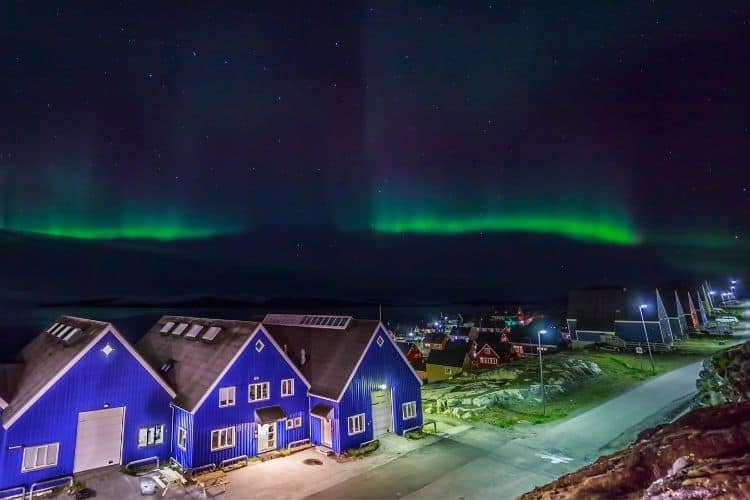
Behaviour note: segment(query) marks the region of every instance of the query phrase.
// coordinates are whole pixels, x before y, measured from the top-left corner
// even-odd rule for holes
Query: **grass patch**
[[[375,440],[363,447],[351,449],[344,452],[343,456],[347,458],[357,458],[366,456],[377,450],[379,447],[379,441]]]
[[[503,428],[510,428],[520,423],[541,424],[564,418],[570,415],[590,408],[631,388],[636,384],[651,378],[703,359],[709,354],[726,347],[714,339],[697,339],[695,343],[686,345],[669,353],[653,353],[655,372],[652,373],[648,354],[619,353],[591,350],[566,351],[550,355],[549,360],[568,357],[582,359],[596,363],[602,371],[599,376],[580,383],[563,394],[547,394],[546,403],[546,410],[543,415],[541,404],[530,398],[492,406],[473,415],[470,420],[481,422]],[[524,358],[517,363],[538,364],[537,358]],[[522,387],[529,382],[516,381],[506,387]],[[538,368],[536,377],[532,383],[536,383],[538,379]]]
[[[425,432],[421,430],[416,430],[410,432],[404,433],[404,437],[408,438],[406,439],[417,440],[422,439],[426,437],[431,434]]]

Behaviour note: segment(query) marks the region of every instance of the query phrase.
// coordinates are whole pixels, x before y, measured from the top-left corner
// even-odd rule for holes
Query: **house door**
[[[276,449],[276,423],[269,424],[258,424],[258,452],[260,453],[270,451]]]
[[[78,419],[74,460],[74,473],[121,463],[124,419],[124,407],[106,409],[95,411],[79,412]]]
[[[372,391],[371,396],[373,425],[373,438],[393,430],[392,404],[391,397],[391,389]]]
[[[330,448],[332,448],[332,419],[324,419],[320,419],[321,431],[321,444]]]

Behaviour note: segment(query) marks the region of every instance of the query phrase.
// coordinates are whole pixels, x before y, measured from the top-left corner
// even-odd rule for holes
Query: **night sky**
[[[741,275],[750,261],[750,6],[745,2],[590,2],[376,2],[224,3],[220,6],[172,4],[7,2],[0,11],[0,227],[6,289],[18,294],[185,293],[390,297],[402,299],[550,296],[582,284]]]

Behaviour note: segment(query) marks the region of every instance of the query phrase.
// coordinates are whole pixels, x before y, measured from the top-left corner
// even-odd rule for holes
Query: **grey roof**
[[[271,423],[288,418],[283,409],[280,406],[276,405],[262,408],[255,409],[255,419],[256,423],[265,424]]]
[[[23,368],[17,367],[11,369],[3,375],[13,377],[4,383],[10,387],[3,389],[13,396],[7,401],[9,405],[3,413],[3,422],[6,423],[29,403],[33,401],[49,382],[53,381],[75,357],[88,348],[98,335],[112,325],[108,323],[69,316],[61,316],[56,319],[55,323],[82,329],[75,341],[69,344],[65,344],[49,333],[46,328],[28,344],[23,348],[19,356],[19,361]]]
[[[379,324],[377,320],[360,320],[352,319],[346,329],[311,328],[302,326],[270,325],[264,323],[264,327],[301,371],[311,385],[310,390],[311,394],[337,400],[345,387],[359,360]],[[300,363],[302,348],[305,352],[305,364]]]
[[[175,404],[181,408],[190,412],[194,411],[200,402],[258,326],[257,322],[175,316],[163,316],[138,343],[136,349],[157,372],[177,393]],[[169,332],[163,335],[160,331],[168,321],[175,324],[202,325],[203,329],[197,337],[190,339],[185,336],[190,330],[190,326],[186,327],[179,336]],[[219,327],[221,331],[212,342],[206,342],[200,338],[210,327]],[[171,363],[171,368],[165,373],[160,369],[167,363]]]
[[[444,366],[461,367],[464,365],[465,359],[469,349],[468,343],[460,342],[449,343],[445,350],[431,350],[427,359],[426,364],[432,364]]]
[[[332,417],[333,407],[329,405],[321,404],[316,404],[310,411],[311,414],[319,417],[328,419]]]

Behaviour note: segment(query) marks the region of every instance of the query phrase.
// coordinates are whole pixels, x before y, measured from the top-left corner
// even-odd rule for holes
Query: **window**
[[[295,418],[290,418],[286,420],[286,428],[287,430],[294,429],[302,427],[302,418],[300,417],[293,417]]]
[[[291,396],[295,395],[294,394],[294,379],[283,379],[281,382],[281,397]]]
[[[211,433],[211,451],[216,451],[233,447],[235,446],[235,427],[230,427],[214,430]]]
[[[523,355],[524,353],[523,346],[517,345],[513,345],[513,348],[514,352],[520,355]]]
[[[248,387],[248,397],[250,402],[266,400],[270,399],[269,390],[269,382],[263,382],[261,383],[250,384]]]
[[[483,364],[497,365],[497,358],[491,357],[480,357],[480,362]]]
[[[365,413],[360,414],[348,417],[348,434],[351,435],[362,433],[364,432],[365,422]]]
[[[402,417],[404,420],[416,418],[416,404],[415,400],[410,402],[402,403]]]
[[[56,466],[58,461],[59,443],[52,443],[39,446],[29,447],[24,448],[23,453],[22,472],[27,472],[44,468]]]
[[[138,435],[138,447],[143,447],[164,443],[164,438],[163,433],[164,429],[164,425],[158,425],[156,426],[152,426],[139,428]]]
[[[452,375],[452,368],[450,367],[445,367],[444,369],[444,373],[447,375]]]
[[[485,354],[489,354],[491,353],[491,349],[490,347],[486,347],[483,349]]]
[[[219,388],[219,408],[227,407],[235,405],[235,395],[236,391],[234,386],[230,387]]]
[[[187,430],[183,427],[178,427],[177,445],[179,449],[186,450],[187,446]]]

